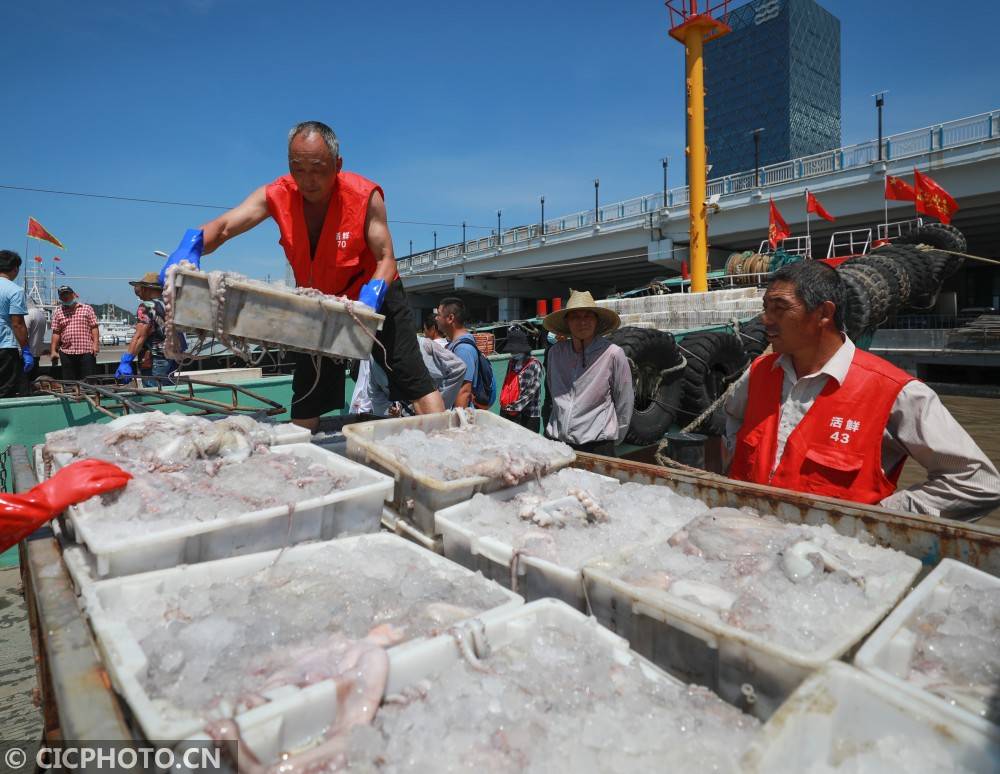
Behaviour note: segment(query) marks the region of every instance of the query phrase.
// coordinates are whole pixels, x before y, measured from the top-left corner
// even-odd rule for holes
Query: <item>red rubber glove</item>
[[[111,463],[90,459],[76,462],[61,469],[49,479],[39,484],[27,492],[19,494],[0,493],[0,552],[4,551],[32,533],[40,526],[72,505],[99,494],[124,487],[131,478],[130,474]]]

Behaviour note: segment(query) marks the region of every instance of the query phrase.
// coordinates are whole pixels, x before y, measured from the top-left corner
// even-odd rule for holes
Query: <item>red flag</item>
[[[42,257],[40,256],[35,256],[34,259],[34,261],[38,263],[42,263],[43,261]]]
[[[959,209],[957,202],[929,176],[923,175],[914,168],[914,176],[916,196],[916,209],[918,213],[931,215],[938,218],[941,222],[946,224],[950,223],[952,214]]]
[[[886,174],[885,185],[885,193],[884,197],[886,200],[907,201],[916,201],[916,193],[911,186],[901,179]]]
[[[826,210],[812,193],[807,191],[806,193],[807,197],[807,212],[819,215],[822,218],[830,222],[834,222],[835,218]]]
[[[688,265],[687,261],[682,261],[680,270],[682,279],[686,280],[690,278]]]
[[[58,256],[53,256],[53,258],[52,260],[56,262],[61,262],[61,258]]]
[[[769,242],[773,250],[776,249],[780,241],[790,236],[791,232],[787,224],[774,204],[772,199],[770,202],[770,219],[768,233]]]
[[[49,242],[64,250],[64,245],[55,237],[49,232],[36,220],[29,216],[27,237],[33,238]]]

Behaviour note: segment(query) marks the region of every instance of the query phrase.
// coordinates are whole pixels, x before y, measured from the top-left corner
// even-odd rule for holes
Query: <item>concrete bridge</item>
[[[1000,109],[987,113],[883,138],[881,158],[876,140],[766,167],[709,181],[710,213],[709,231],[711,268],[722,268],[729,253],[758,247],[767,234],[769,199],[773,199],[797,237],[806,237],[805,191],[812,191],[838,220],[832,224],[813,216],[811,223],[811,246],[813,257],[825,257],[832,234],[871,226],[873,238],[877,238],[876,227],[885,217],[883,193],[885,174],[910,178],[914,167],[929,174],[958,200],[960,209],[952,222],[966,234],[972,254],[1000,256]],[[481,315],[506,320],[533,315],[533,299],[567,296],[569,288],[588,289],[600,296],[636,287],[658,276],[675,276],[688,256],[688,190],[686,186],[631,199],[505,231],[501,235],[450,245],[399,260],[399,269],[415,308],[431,309],[444,294],[462,294]],[[915,218],[911,202],[889,202],[889,222]],[[1000,295],[1000,272],[988,272],[987,284],[996,285],[979,296]]]

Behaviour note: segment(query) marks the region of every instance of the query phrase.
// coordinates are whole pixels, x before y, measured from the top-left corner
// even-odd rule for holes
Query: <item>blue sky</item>
[[[173,0],[169,2],[40,0],[0,6],[5,39],[4,87],[0,92],[0,184],[194,203],[236,205],[249,191],[285,172],[285,134],[297,120],[316,119],[332,124],[341,139],[346,168],[376,180],[384,186],[397,256],[428,247],[461,239],[461,228],[403,223],[470,224],[469,237],[486,234],[502,208],[504,227],[538,220],[538,195],[545,194],[547,217],[590,207],[595,176],[604,202],[660,190],[662,155],[671,156],[671,185],[680,184],[683,159],[682,48],[666,35],[667,11],[658,0],[536,2],[259,2],[255,0]],[[842,20],[843,143],[860,142],[876,135],[872,92],[887,88],[886,133],[899,132],[1000,107],[995,35],[1000,13],[991,2],[964,3],[958,19],[928,1],[826,2],[822,4]],[[23,251],[26,218],[32,214],[67,245],[62,264],[68,274],[104,278],[135,277],[160,265],[151,250],[172,250],[186,229],[212,218],[219,210],[65,196],[0,189],[0,246]],[[204,266],[242,271],[252,276],[283,275],[284,262],[275,227],[269,221],[208,257]],[[84,300],[135,305],[125,279],[73,279]],[[32,240],[27,257],[60,252]]]

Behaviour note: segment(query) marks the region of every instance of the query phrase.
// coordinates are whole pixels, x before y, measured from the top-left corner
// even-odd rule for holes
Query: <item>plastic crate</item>
[[[474,651],[481,657],[501,649],[512,643],[522,642],[532,637],[541,627],[554,626],[564,630],[580,632],[581,647],[606,649],[612,652],[616,661],[624,666],[636,664],[648,681],[675,686],[684,685],[630,649],[627,642],[599,625],[595,620],[554,599],[543,599],[515,608],[499,611],[488,619],[474,619],[461,626]],[[443,636],[422,642],[403,653],[393,654],[386,694],[400,693],[420,680],[430,680],[459,662],[462,658],[451,636]],[[441,770],[447,769],[447,751],[440,750]],[[665,727],[664,734],[670,734],[671,730]]]
[[[584,567],[583,573],[592,612],[603,624],[626,638],[637,651],[676,676],[709,687],[723,698],[765,721],[806,677],[827,662],[849,656],[906,593],[922,567],[919,560],[907,557],[907,569],[887,583],[884,596],[879,605],[854,621],[854,626],[815,651],[802,653],[769,641],[763,637],[721,622],[712,611],[692,601],[628,583],[615,576],[608,566],[620,567],[628,559],[627,551],[610,562],[600,561]]]
[[[100,500],[95,498],[67,509],[65,524],[71,527],[71,537],[88,548],[96,577],[107,578],[265,551],[310,540],[325,540],[340,536],[379,531],[383,503],[392,496],[393,482],[386,476],[311,444],[291,444],[274,448],[274,454],[294,454],[322,464],[333,472],[355,476],[358,482],[347,489],[296,502],[290,515],[288,506],[278,506],[205,522],[195,522],[118,540],[109,540],[93,534],[87,520],[100,518]],[[73,460],[67,455],[54,455],[56,469]]]
[[[454,427],[460,424],[458,410],[433,414],[344,425],[343,432],[347,440],[347,453],[350,458],[370,467],[385,472],[396,479],[396,488],[392,508],[398,515],[411,520],[425,534],[434,536],[434,515],[437,511],[467,500],[479,492],[487,493],[508,487],[500,478],[494,479],[483,476],[474,476],[447,481],[414,471],[407,465],[397,460],[380,445],[381,441],[408,429],[421,430],[426,432]],[[477,410],[469,413],[475,423],[502,427],[508,431],[519,432],[528,437],[538,438],[536,434],[488,411]],[[567,466],[576,459],[571,449],[567,454],[553,442],[551,458],[544,473],[550,473]]]
[[[957,586],[966,584],[981,589],[991,589],[994,594],[1000,595],[1000,579],[952,559],[944,559],[903,601],[876,630],[858,652],[854,661],[855,666],[897,688],[904,693],[918,698],[938,708],[941,713],[965,722],[985,732],[999,730],[982,714],[987,708],[983,702],[971,701],[964,704],[953,703],[946,698],[906,679],[917,638],[909,626],[919,615],[945,608],[951,591]],[[992,686],[994,694],[1000,687]]]
[[[272,551],[101,581],[84,587],[82,599],[113,687],[125,699],[147,740],[181,740],[200,736],[207,719],[200,714],[149,696],[138,677],[147,669],[147,658],[135,636],[115,611],[125,607],[132,607],[171,589],[199,582],[207,584],[253,574],[270,566],[280,551]],[[330,679],[300,689],[294,686],[282,686],[267,694],[268,704],[237,714],[235,719],[257,753],[300,747],[322,733],[330,724],[336,701],[336,686]],[[467,583],[495,585],[452,563],[394,535],[380,534],[337,540],[336,546],[349,551],[364,549],[366,556],[384,546],[410,551],[430,570],[469,577]],[[280,556],[283,565],[305,560],[327,547],[328,543],[314,543],[289,548]],[[484,621],[507,610],[522,606],[523,600],[509,591],[497,588],[497,593],[507,601],[490,610],[480,612],[476,617]],[[418,636],[389,649],[391,659],[428,639]]]
[[[851,761],[854,754],[873,750],[878,742],[892,736],[920,751],[921,743],[931,742],[945,751],[954,767],[949,771],[997,772],[1000,734],[984,732],[953,717],[942,715],[935,707],[843,663],[831,662],[803,683],[770,720],[743,757],[743,769],[748,774],[798,774],[817,771],[858,771],[913,772],[909,769],[886,767],[861,769]],[[931,764],[924,771],[936,770]]]
[[[352,317],[345,304],[330,297],[297,295],[287,290],[270,288],[244,280],[232,279],[227,282],[224,304],[221,314],[221,327],[227,335],[281,346],[288,349],[334,357],[365,359],[372,353],[374,333],[381,329],[385,317],[360,304],[354,304]],[[211,298],[207,273],[188,269],[178,269],[175,277],[173,313],[174,324],[182,328],[216,334],[216,305]]]
[[[467,513],[471,504],[464,502],[440,511],[435,515],[435,531],[441,535],[444,556],[462,565],[475,570],[522,595],[529,601],[549,597],[558,599],[582,612],[590,613],[581,567],[570,567],[522,552],[515,553],[513,546],[501,539],[474,531],[468,524]],[[526,488],[523,486],[494,493],[489,496],[500,501],[511,499]],[[579,503],[576,499],[563,497],[544,503],[540,507],[559,504],[563,500],[572,500],[573,504]],[[660,538],[666,539],[683,526],[679,524],[665,530]],[[631,543],[623,543],[617,550],[621,550]],[[604,476],[598,477],[610,481],[616,481]],[[596,554],[590,561],[598,559]]]

